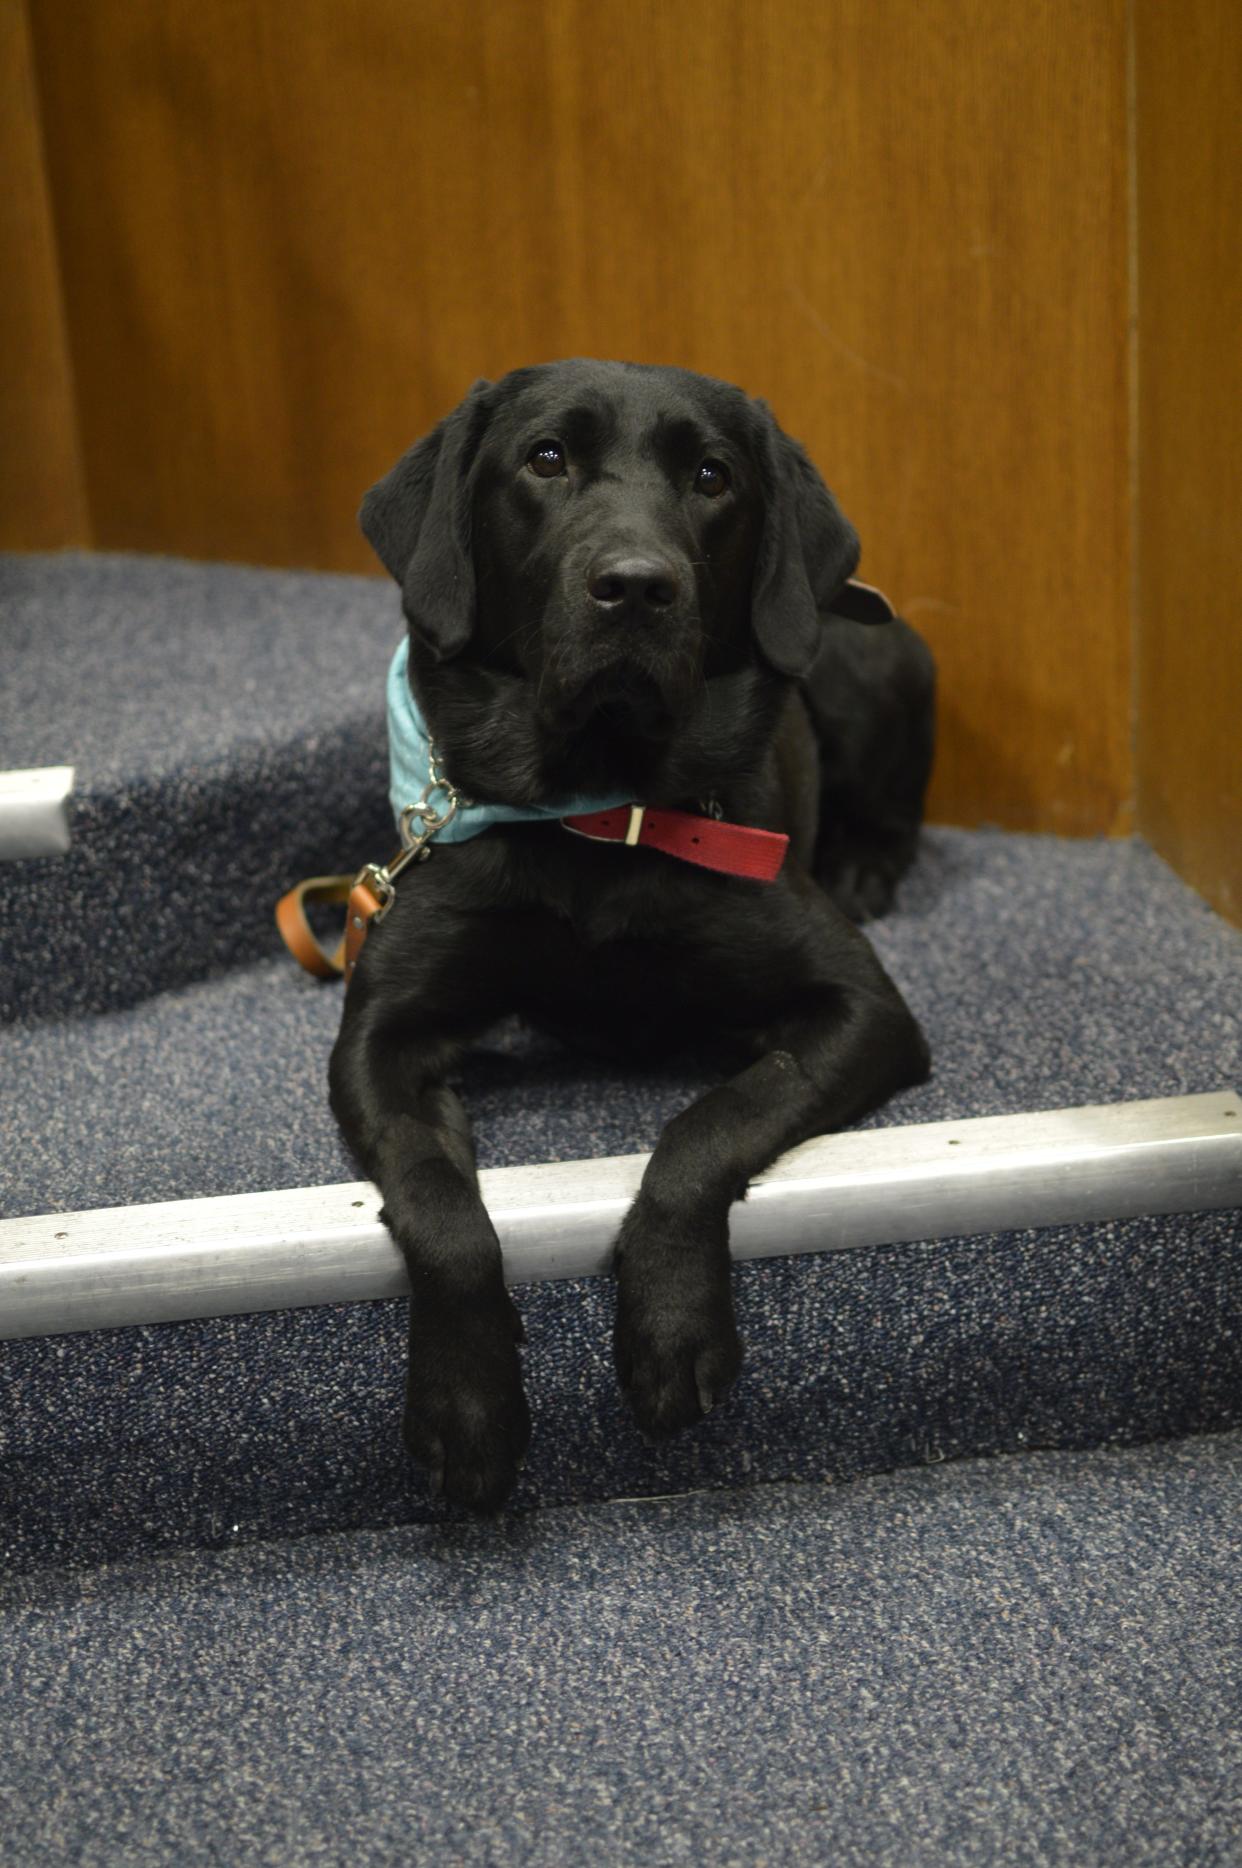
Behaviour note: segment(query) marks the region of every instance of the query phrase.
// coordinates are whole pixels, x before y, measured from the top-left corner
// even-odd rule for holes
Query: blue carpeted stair
[[[750,1776],[722,1788],[735,1723],[707,1720],[707,1762],[694,1763],[693,1716],[657,1718],[651,1673],[631,1741],[602,1678],[580,1706],[579,1739],[601,1768],[561,1762],[608,1830],[645,1756],[672,1826],[666,1849],[646,1823],[633,1860],[876,1859],[1222,1861],[1224,1735],[1204,1736],[1183,1806],[1159,1792],[1175,1695],[1161,1683],[1123,1771],[1144,1778],[1115,1841],[1087,1823],[1071,1765],[1018,1714],[1014,1798],[966,1796],[971,1771],[997,1768],[996,1734],[960,1710],[939,1735],[962,1766],[910,1852],[898,1847],[916,1793],[890,1787],[903,1732],[921,1728],[917,1653],[894,1634],[921,1595],[916,1532],[927,1501],[952,1497],[975,1524],[970,1614],[980,1616],[995,1542],[996,1599],[1044,1628],[1049,1689],[1108,1719],[1057,1642],[1101,1639],[1073,1568],[1100,1554],[1057,1504],[1064,1546],[1011,1534],[1028,1492],[1075,1500],[1078,1474],[1112,1474],[1108,1560],[1139,1568],[1151,1543],[1120,1523],[1119,1488],[1169,1520],[1177,1548],[1193,1546],[1196,1474],[1236,1504],[1237,1438],[1172,1449],[968,1467],[841,1493],[756,1490],[771,1481],[823,1482],[1006,1449],[1099,1447],[1242,1426],[1242,1214],[1234,1212],[850,1252],[740,1266],[735,1277],[749,1365],[727,1407],[669,1448],[646,1449],[621,1410],[610,1367],[611,1292],[605,1280],[521,1290],[535,1437],[513,1517],[501,1529],[380,1530],[441,1517],[398,1447],[404,1307],[378,1303],[0,1344],[0,1550],[13,1584],[14,1668],[47,1708],[10,1764],[28,1791],[55,1729],[80,1729],[80,1688],[31,1633],[42,1616],[96,1644],[148,1642],[161,1657],[152,1679],[186,1676],[203,1748],[164,1828],[147,1809],[141,1768],[117,1780],[113,1852],[90,1841],[98,1810],[62,1786],[57,1831],[71,1859],[185,1860],[198,1819],[238,1820],[236,1796],[212,1804],[201,1755],[228,1755],[239,1784],[257,1768],[243,1732],[230,1750],[225,1674],[245,1644],[210,1629],[211,1604],[256,1592],[266,1614],[288,1566],[295,1638],[271,1705],[294,1744],[287,1690],[321,1613],[337,1631],[328,1669],[352,1706],[351,1622],[324,1606],[328,1589],[376,1604],[398,1659],[410,1643],[433,1693],[466,1691],[420,1641],[486,1652],[488,1619],[462,1614],[483,1563],[499,1591],[535,1592],[547,1615],[530,1638],[548,1641],[588,1586],[626,1626],[654,1615],[662,1667],[679,1640],[693,1690],[730,1708],[755,1668],[774,1707]],[[270,909],[289,881],[388,853],[381,682],[400,623],[395,590],[379,581],[68,555],[0,560],[0,767],[76,763],[75,851],[66,860],[0,865],[0,1214],[56,1210],[354,1178],[327,1113],[323,1077],[341,992],[308,980],[280,953]],[[1242,943],[1140,843],[1086,843],[936,830],[875,943],[929,1030],[937,1075],[873,1119],[901,1123],[1205,1090],[1242,1082]],[[492,1033],[463,1071],[484,1165],[638,1150],[712,1073],[708,1059],[684,1058],[660,1073],[614,1075],[512,1027]],[[527,1777],[508,1815],[493,1806],[525,1718],[566,1746],[571,1686],[510,1656],[517,1682],[484,1735],[479,1842],[461,1842],[449,1792],[419,1831],[433,1858],[574,1860],[584,1811]],[[827,1677],[799,1698],[798,1671],[830,1606],[793,1586],[810,1538],[836,1566],[852,1497],[880,1570],[851,1569],[876,1671],[854,1677],[838,1729]],[[742,1545],[751,1581],[732,1674],[710,1659],[722,1623],[689,1599],[680,1633],[656,1612],[670,1562],[725,1575]],[[1058,1786],[1067,1842],[987,1846],[1037,1798],[1040,1771]],[[281,1859],[367,1858],[311,1798]],[[1191,1591],[1196,1603],[1242,1578],[1222,1503]],[[1209,1720],[1242,1677],[1236,1645],[1221,1635],[1198,1706]],[[374,1794],[367,1737],[340,1757],[343,1801]],[[784,1729],[823,1753],[831,1785],[778,1753]],[[969,1643],[961,1685],[988,1674],[980,1705],[1012,1688]],[[604,1500],[707,1488],[720,1497],[642,1510]],[[1189,1849],[1161,1854],[1145,1813],[1160,1804]],[[266,1553],[156,1557],[314,1533]],[[27,1812],[15,1859],[34,1861],[51,1829]],[[1128,1623],[1122,1586],[1101,1610],[1120,1658]],[[181,1647],[160,1619],[172,1601],[197,1604]],[[439,1764],[429,1737],[391,1811]],[[255,1815],[253,1850],[201,1859],[256,1859],[278,1848]],[[84,1566],[124,1558],[97,1600]],[[759,1616],[764,1575],[793,1618]],[[410,1568],[421,1579],[395,1604],[383,1579]],[[1122,1695],[1149,1653],[1133,1628],[1133,1665],[1113,1682]],[[80,1734],[65,1755],[99,1768],[95,1742]],[[154,1754],[166,1738],[158,1703],[144,1724]],[[567,1680],[593,1679],[594,1660],[571,1656]],[[830,1674],[842,1626],[827,1617]],[[747,1809],[750,1841],[726,1841]],[[765,1629],[786,1658],[771,1672]]]
[[[1125,1450],[1040,1454],[895,1473],[844,1487],[788,1486],[545,1511],[490,1524],[353,1533],[34,1576],[0,1589],[0,1698],[16,1715],[0,1752],[6,1863],[22,1868],[64,1862],[151,1867],[307,1863],[712,1865],[717,1868],[1030,1868],[1230,1868],[1242,1858],[1242,1686],[1237,1615],[1242,1509],[1242,1434]]]

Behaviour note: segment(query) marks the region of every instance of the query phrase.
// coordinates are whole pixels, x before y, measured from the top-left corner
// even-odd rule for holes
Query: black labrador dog
[[[754,1176],[803,1139],[847,1125],[929,1071],[928,1050],[917,1023],[855,922],[886,907],[913,852],[932,755],[934,672],[927,647],[883,607],[851,579],[859,541],[811,462],[763,405],[732,386],[679,369],[578,360],[520,370],[475,389],[364,498],[361,527],[404,593],[410,689],[446,780],[468,799],[553,814],[552,820],[500,822],[408,869],[356,965],[330,1067],[331,1105],[407,1264],[412,1292],[404,1441],[449,1500],[493,1510],[507,1495],[530,1438],[519,1356],[522,1326],[505,1286],[497,1237],[479,1194],[468,1116],[445,1078],[471,1037],[510,1012],[582,1042],[636,1055],[722,1034],[737,1041],[739,1072],[666,1126],[616,1242],[615,1367],[640,1429],[655,1437],[691,1426],[726,1393],[743,1360],[730,1294],[729,1211]],[[701,864],[696,822],[710,839],[732,825],[788,836],[787,854],[775,881]],[[640,810],[618,811],[625,841],[572,835],[553,816],[582,798],[629,801],[677,828],[683,859],[647,842]]]

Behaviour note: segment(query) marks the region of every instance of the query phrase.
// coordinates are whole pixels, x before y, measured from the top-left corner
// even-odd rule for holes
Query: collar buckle
[[[562,827],[587,840],[635,848],[639,843],[647,807],[640,804],[629,803],[582,815],[561,817],[559,821]],[[625,831],[584,828],[586,824],[601,820],[608,825],[611,819],[623,812],[628,812],[628,821]]]

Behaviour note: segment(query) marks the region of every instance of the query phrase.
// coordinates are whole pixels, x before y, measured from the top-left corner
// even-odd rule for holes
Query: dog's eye
[[[695,482],[696,490],[709,498],[715,498],[727,491],[730,485],[729,473],[725,466],[719,461],[707,459],[698,468]]]
[[[547,478],[557,477],[566,473],[566,460],[564,450],[557,441],[546,439],[538,442],[527,457],[527,465],[533,473],[540,477]]]

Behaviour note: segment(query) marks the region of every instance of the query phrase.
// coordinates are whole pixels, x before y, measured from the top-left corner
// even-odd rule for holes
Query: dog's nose
[[[657,556],[634,553],[617,553],[596,560],[588,571],[587,586],[590,597],[600,606],[616,613],[645,610],[657,611],[669,608],[677,599],[678,587],[674,566]]]

